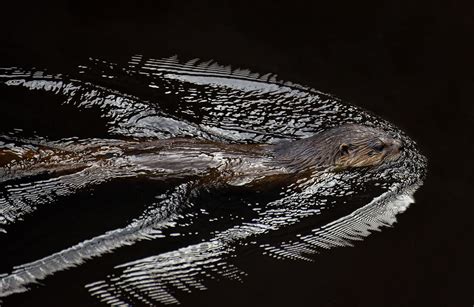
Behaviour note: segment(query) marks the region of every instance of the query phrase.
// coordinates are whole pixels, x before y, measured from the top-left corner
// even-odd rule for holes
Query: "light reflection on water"
[[[52,110],[70,106],[78,111],[97,110],[106,132],[79,138],[75,132],[79,127],[51,132],[20,127],[28,114],[11,114],[23,119],[0,127],[0,237],[6,240],[15,234],[14,226],[26,223],[43,210],[64,200],[72,199],[82,191],[89,190],[91,200],[104,184],[137,179],[152,181],[159,186],[174,179],[173,185],[146,201],[141,214],[121,217],[123,226],[97,233],[66,248],[50,246],[49,251],[26,263],[16,263],[0,276],[0,297],[27,291],[32,284],[72,267],[87,267],[87,263],[110,253],[120,253],[124,246],[138,245],[140,241],[149,240],[164,248],[160,251],[149,250],[148,254],[126,252],[127,261],[106,268],[102,279],[84,285],[92,296],[108,304],[148,303],[179,303],[179,293],[205,289],[206,280],[224,277],[241,281],[245,273],[239,269],[238,262],[243,248],[254,248],[263,254],[281,259],[313,260],[316,252],[334,247],[348,246],[385,226],[394,225],[397,214],[404,211],[413,200],[413,194],[420,185],[426,171],[426,159],[416,151],[415,143],[394,126],[336,98],[296,84],[282,82],[272,75],[260,75],[196,60],[181,65],[176,58],[150,60],[136,55],[124,65],[94,60],[69,76],[10,68],[0,70],[1,91],[18,90],[10,98],[23,91],[37,95],[44,93],[61,99],[61,103],[43,106]],[[401,159],[389,165],[370,170],[318,173],[306,178],[281,184],[277,188],[246,186],[252,179],[246,179],[226,185],[203,177],[210,169],[223,170],[222,165],[244,160],[250,165],[265,165],[261,157],[242,157],[242,153],[223,150],[218,146],[199,145],[167,148],[162,139],[190,137],[196,140],[238,144],[269,143],[306,137],[344,123],[357,123],[384,129],[403,141],[405,149]],[[216,193],[223,190],[226,197],[217,199]],[[21,111],[21,98],[14,107]],[[71,219],[66,210],[62,218]],[[256,167],[255,175],[265,169]],[[165,248],[173,240],[172,249]],[[56,173],[46,173],[53,167]]]

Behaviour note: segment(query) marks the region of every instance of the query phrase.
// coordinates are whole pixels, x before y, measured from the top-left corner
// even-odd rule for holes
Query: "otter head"
[[[350,168],[376,166],[388,161],[392,161],[399,158],[402,147],[401,141],[395,139],[385,132],[378,129],[356,124],[346,124],[341,126],[328,129],[311,137],[298,140],[291,142],[283,142],[272,147],[274,156],[279,163],[283,162],[288,168],[297,172],[311,168],[330,168],[334,167],[337,170],[342,170]]]
[[[385,132],[377,129],[360,125],[350,124],[334,128],[334,134],[338,136],[332,139],[336,142],[337,149],[334,159],[334,164],[337,169],[343,169],[361,167],[367,167],[376,166],[388,161],[392,161],[397,160],[400,156],[403,146],[401,141],[392,137]]]

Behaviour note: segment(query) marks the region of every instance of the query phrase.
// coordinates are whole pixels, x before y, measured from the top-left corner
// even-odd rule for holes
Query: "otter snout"
[[[398,157],[403,150],[404,148],[403,143],[401,140],[393,139],[389,144],[390,151]]]
[[[394,140],[392,146],[395,150],[399,152],[403,150],[404,149],[403,142],[400,140]]]

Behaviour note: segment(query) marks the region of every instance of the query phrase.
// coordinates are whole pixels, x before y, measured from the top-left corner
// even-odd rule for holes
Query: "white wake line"
[[[367,212],[375,214],[370,218],[382,217],[386,217],[388,209],[390,211],[390,217],[394,217],[398,214],[406,210],[410,204],[414,202],[412,194],[420,184],[415,184],[406,188],[398,194],[390,190],[376,197],[366,205],[356,210],[351,213],[321,227],[314,230],[315,231],[319,230],[318,235],[324,235],[326,231],[330,231],[351,219],[363,219]],[[270,225],[259,223],[253,223],[249,224],[245,224],[238,229],[234,228],[224,231],[214,238],[207,242],[203,242],[181,248],[179,250],[136,260],[115,266],[115,268],[129,268],[144,262],[149,262],[153,259],[164,258],[165,255],[178,255],[181,257],[187,253],[182,251],[190,251],[194,252],[196,246],[200,246],[206,244],[214,249],[221,243],[224,245],[228,245],[237,241],[253,235],[262,234],[276,229]],[[384,210],[374,210],[374,206],[382,204]],[[389,221],[385,224],[380,224],[377,226],[383,226],[392,225],[394,220]],[[236,236],[233,232],[245,233],[249,236]],[[377,228],[371,228],[367,230],[377,230]]]
[[[15,267],[11,274],[3,275],[0,280],[0,297],[4,297],[16,293],[24,292],[28,290],[27,285],[38,282],[55,273],[61,271],[78,266],[93,258],[95,258],[121,247],[132,245],[142,240],[159,238],[163,236],[160,229],[174,226],[173,220],[178,216],[174,214],[165,220],[157,223],[144,219],[131,224],[124,228],[114,230],[89,240],[84,241],[74,246],[36,261],[25,264]],[[329,230],[339,224],[341,220],[346,220],[358,215],[357,212],[365,211],[371,206],[392,196],[396,199],[388,201],[387,206],[397,200],[393,191],[387,191],[373,200],[368,204],[352,213],[333,222],[327,225]],[[264,228],[264,232],[270,230]],[[226,242],[225,246],[231,242]]]
[[[38,282],[55,273],[61,271],[80,265],[91,259],[113,251],[118,248],[132,245],[139,241],[147,239],[154,239],[163,236],[161,230],[157,229],[171,227],[175,224],[171,221],[165,221],[142,229],[139,225],[131,225],[127,227],[111,231],[89,240],[84,241],[74,246],[36,261],[15,267],[13,272],[0,279],[0,297],[4,297],[16,293],[24,292],[28,290],[27,285]]]
[[[121,299],[112,289],[119,289],[127,286],[134,287],[139,291],[144,289],[141,280],[156,280],[154,286],[159,294],[154,299],[164,304],[179,304],[178,300],[170,293],[168,287],[175,285],[169,281],[179,282],[192,281],[202,283],[192,276],[182,281],[179,276],[186,267],[202,273],[207,270],[195,266],[201,267],[200,263],[215,262],[222,260],[235,250],[231,248],[231,244],[254,235],[261,234],[272,230],[269,224],[252,231],[245,231],[239,236],[234,234],[240,230],[234,228],[223,232],[212,240],[184,247],[177,250],[136,260],[115,266],[114,268],[123,270],[122,275],[114,277],[111,285],[105,279],[85,285],[89,292],[103,302],[110,305],[116,305]],[[347,215],[318,229],[322,231],[316,235],[331,235],[331,230],[347,223],[347,220],[355,219],[354,224],[365,218],[367,227],[364,237],[383,226],[388,226],[394,224],[396,214],[404,211],[414,200],[411,196],[420,184],[414,184],[399,191],[390,190],[375,198],[366,205]],[[370,218],[379,218],[378,223],[370,223]],[[310,260],[303,256],[298,256],[294,259]],[[333,244],[326,247],[338,247],[338,244]],[[136,291],[131,288],[130,292]],[[117,280],[119,284],[114,284]],[[400,187],[397,185],[392,188]]]
[[[110,252],[120,247],[132,245],[142,240],[164,237],[160,229],[176,226],[174,221],[180,216],[176,213],[158,221],[156,219],[156,215],[152,215],[151,217],[137,220],[126,227],[110,231],[104,234],[82,242],[71,247],[36,261],[14,267],[12,274],[0,274],[0,297],[5,297],[15,293],[20,293],[28,290],[27,285],[38,282],[53,274],[82,264],[89,260]],[[183,184],[176,189],[173,196],[181,191],[186,188],[188,184]],[[160,208],[158,204],[155,208]]]

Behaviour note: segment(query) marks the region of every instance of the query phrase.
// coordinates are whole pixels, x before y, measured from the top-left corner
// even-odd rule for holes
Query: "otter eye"
[[[376,144],[372,147],[375,151],[382,152],[385,147],[385,144],[381,142],[380,142]]]

